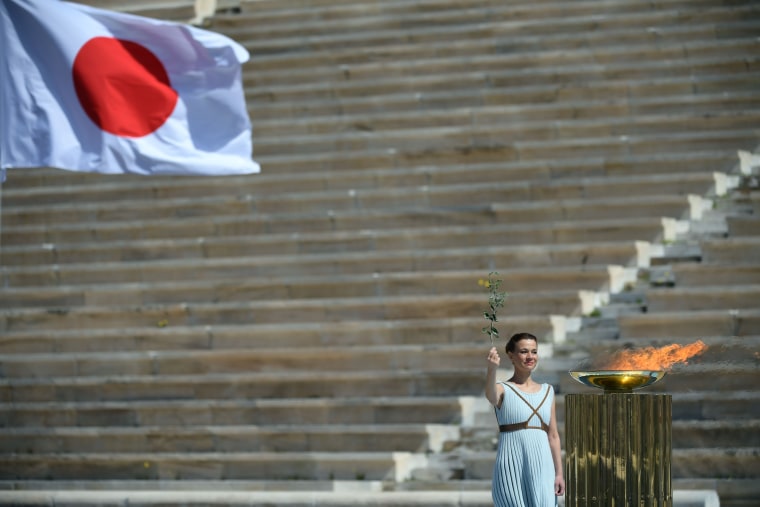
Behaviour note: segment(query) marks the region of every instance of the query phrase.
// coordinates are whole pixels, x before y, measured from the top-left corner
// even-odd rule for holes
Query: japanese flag
[[[247,50],[225,36],[186,25],[152,19],[55,0],[0,0],[0,169],[45,166],[78,171],[110,173],[222,175],[260,172],[252,157],[251,127],[241,83],[241,64],[249,60]]]

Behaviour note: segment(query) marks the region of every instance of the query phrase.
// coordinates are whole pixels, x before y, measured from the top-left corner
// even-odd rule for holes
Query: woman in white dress
[[[500,431],[492,482],[492,497],[496,507],[552,507],[556,505],[558,496],[564,494],[565,487],[560,442],[556,419],[556,407],[553,388],[550,384],[539,384],[530,377],[538,362],[537,337],[528,333],[519,333],[512,336],[506,346],[506,352],[514,368],[514,375],[506,382],[496,382],[496,375],[501,359],[495,346],[490,350],[487,359],[488,366],[485,395],[494,408]]]

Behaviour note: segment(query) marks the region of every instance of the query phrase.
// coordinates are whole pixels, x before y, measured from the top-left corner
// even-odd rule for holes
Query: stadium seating
[[[536,378],[555,385],[561,430],[565,394],[584,391],[566,372],[591,357],[623,348],[704,341],[709,351],[672,371],[651,390],[673,394],[673,475],[676,507],[696,504],[751,507],[760,496],[760,247],[758,166],[740,163],[737,151],[757,152],[760,118],[760,5],[751,0],[556,1],[428,0],[245,0],[225,3],[201,24],[236,39],[252,52],[243,72],[260,174],[242,177],[147,177],[79,174],[49,168],[11,170],[2,188],[0,274],[0,503],[35,505],[274,505],[489,506],[496,426],[482,390],[489,339],[481,331],[488,293],[477,283],[496,270],[508,295],[498,323],[502,342],[513,332],[530,331],[539,336],[542,359]],[[198,22],[192,1],[88,0],[89,4],[175,20]]]

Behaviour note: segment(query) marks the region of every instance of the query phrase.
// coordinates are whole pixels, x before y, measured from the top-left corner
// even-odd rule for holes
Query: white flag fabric
[[[103,10],[58,0],[0,0],[0,169],[48,166],[77,171],[108,173],[224,175],[257,173],[261,169],[252,158],[251,128],[241,81],[241,65],[250,58],[246,49],[225,36],[182,24]]]

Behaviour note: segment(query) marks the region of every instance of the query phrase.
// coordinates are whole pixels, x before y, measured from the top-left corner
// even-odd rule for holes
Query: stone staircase
[[[760,464],[758,413],[755,409],[760,361],[760,314],[757,295],[760,252],[760,229],[753,227],[758,215],[758,166],[739,172],[739,183],[723,196],[716,199],[701,221],[692,223],[690,231],[680,234],[674,243],[664,245],[652,256],[650,268],[639,270],[639,280],[627,293],[614,296],[608,314],[616,315],[611,319],[603,317],[598,320],[614,320],[616,333],[613,340],[596,338],[593,345],[596,355],[623,347],[659,346],[669,343],[690,343],[699,338],[710,347],[703,356],[690,360],[688,366],[677,367],[652,389],[674,393],[673,447],[676,485],[714,489],[719,493],[721,505],[754,505],[758,497],[756,473]],[[565,379],[565,392],[578,388]],[[576,338],[583,340],[582,332]]]
[[[528,329],[541,339],[541,379],[555,385],[561,424],[564,394],[584,389],[565,372],[590,356],[624,347],[704,340],[711,349],[651,388],[673,393],[675,506],[710,505],[716,490],[724,507],[757,505],[759,471],[760,291],[759,164],[737,160],[737,150],[754,150],[760,137],[760,6],[751,1],[686,0],[504,3],[487,0],[442,1],[251,0],[204,22],[247,45],[253,57],[244,72],[260,175],[222,178],[145,178],[78,174],[49,169],[11,171],[2,189],[0,346],[0,504],[25,505],[489,505],[495,426],[482,392],[488,339],[480,333],[487,296],[476,281],[497,269],[509,294],[499,327],[502,336]],[[169,6],[92,2],[175,19],[190,19]]]

